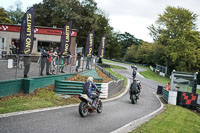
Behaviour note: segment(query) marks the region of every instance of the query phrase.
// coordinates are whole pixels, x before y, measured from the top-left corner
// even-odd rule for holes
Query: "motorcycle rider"
[[[83,94],[87,94],[90,99],[91,97],[92,101],[92,107],[95,108],[96,108],[96,101],[98,96],[96,95],[98,94],[92,93],[92,92],[93,87],[96,92],[96,90],[99,91],[96,85],[93,81],[93,77],[88,77],[87,81],[84,83],[83,88]]]

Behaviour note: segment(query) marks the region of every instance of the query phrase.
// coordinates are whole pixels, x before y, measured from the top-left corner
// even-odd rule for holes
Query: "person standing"
[[[52,73],[52,60],[53,52],[53,48],[50,48],[50,49],[48,53],[47,62],[46,66],[47,64],[46,69],[47,69],[46,72],[47,75],[51,75]]]
[[[24,55],[24,78],[28,78],[28,74],[30,69],[31,61],[31,56],[29,55]]]
[[[77,73],[80,66],[81,58],[82,57],[80,51],[78,54],[77,52],[76,63],[77,61],[76,66],[76,71]]]
[[[63,71],[64,67],[64,58],[59,50],[57,53],[56,64],[58,68],[58,70],[62,73],[66,73]]]
[[[10,47],[9,45],[10,50],[9,53],[12,54],[17,54],[17,50],[16,47],[14,43],[14,41],[12,41]]]
[[[89,65],[91,60],[91,57],[87,57],[86,64],[86,69],[89,69]]]
[[[58,56],[57,53],[57,51],[55,50],[52,55],[52,63],[51,64],[52,74],[54,74],[54,72],[55,72],[57,67],[56,60]]]
[[[43,72],[45,65],[45,63],[46,65],[48,61],[47,58],[49,56],[48,53],[49,50],[45,48],[41,53],[41,69],[40,76],[43,76]],[[50,71],[49,70],[47,67],[47,64],[46,66],[46,72]]]

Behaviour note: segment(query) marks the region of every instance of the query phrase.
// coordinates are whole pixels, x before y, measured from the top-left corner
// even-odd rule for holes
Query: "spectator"
[[[89,65],[91,60],[91,57],[87,57],[86,68],[87,69],[89,69]]]
[[[76,61],[76,71],[77,73],[80,66],[81,58],[82,56],[80,52],[78,54],[77,52]]]
[[[29,55],[24,55],[24,78],[28,78],[28,74],[30,69],[31,61],[31,56]]]
[[[52,64],[53,52],[53,48],[50,48],[49,52],[48,53],[49,56],[47,58],[47,66],[45,67],[49,67],[47,69],[47,75],[49,75],[53,74],[52,68]]]
[[[62,73],[66,73],[63,71],[64,67],[64,58],[60,52],[59,50],[58,53],[57,51],[58,57],[56,59],[56,64],[60,69],[61,74]]]
[[[17,49],[14,43],[14,41],[12,41],[10,47],[9,45],[10,49],[9,53],[10,51],[10,54],[17,54]]]
[[[49,75],[49,66],[47,66],[48,64],[47,65],[48,62],[47,57],[49,56],[48,52],[50,51],[46,48],[41,52],[41,69],[40,76],[43,76],[43,71],[46,63],[46,74]]]
[[[169,81],[166,85],[166,90],[170,91],[170,84]]]

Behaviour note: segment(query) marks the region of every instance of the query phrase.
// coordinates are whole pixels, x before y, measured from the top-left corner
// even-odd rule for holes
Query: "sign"
[[[56,35],[61,36],[62,32],[62,29],[56,29],[44,27],[37,27],[37,25],[34,29],[34,33],[37,34],[53,35]],[[0,24],[0,31],[13,32],[20,32],[21,28],[21,26],[17,25],[8,25]],[[77,36],[77,32],[76,30],[72,30],[71,35],[71,36],[75,37]]]
[[[103,58],[104,56],[105,51],[105,47],[106,35],[104,35],[101,40],[100,45],[98,51],[98,57]]]
[[[25,14],[23,18],[23,20],[21,26],[20,39],[19,48],[19,52],[17,53],[22,54],[31,54],[33,46],[34,36],[34,28],[35,18],[34,20],[35,16],[34,17],[35,13],[35,10],[33,7],[29,9]]]
[[[85,52],[85,56],[87,57],[91,57],[93,53],[94,41],[94,30],[92,30],[88,35],[86,43]]]
[[[71,41],[71,33],[72,21],[71,21],[67,23],[63,29],[61,37],[60,51],[62,55],[66,55],[70,53],[69,52]]]

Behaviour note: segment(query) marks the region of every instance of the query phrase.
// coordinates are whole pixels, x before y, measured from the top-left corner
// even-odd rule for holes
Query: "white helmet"
[[[93,82],[93,77],[88,77],[87,81],[89,81]]]

